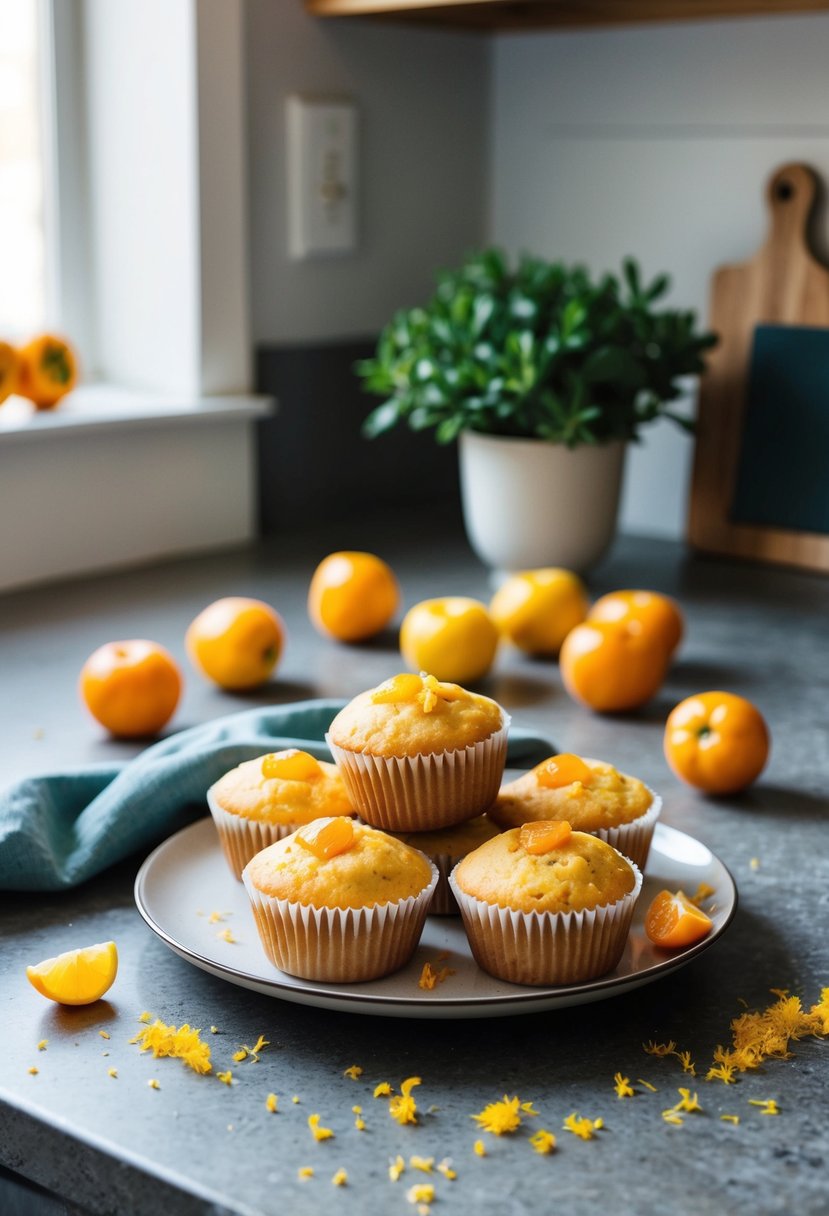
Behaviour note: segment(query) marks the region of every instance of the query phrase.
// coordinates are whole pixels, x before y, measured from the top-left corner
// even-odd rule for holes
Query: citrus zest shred
[[[208,920],[208,924],[215,924],[223,921],[232,913],[215,911],[210,913]]]
[[[702,1111],[702,1109],[696,1093],[692,1094],[688,1088],[679,1087],[678,1091],[681,1096],[680,1102],[676,1104],[676,1109],[686,1112]]]
[[[702,881],[693,895],[689,897],[689,902],[698,907],[706,900],[715,893],[715,888]]]
[[[48,1045],[48,1039],[43,1039],[38,1042],[37,1047],[37,1051],[45,1051]]]
[[[346,1185],[348,1181],[348,1176],[347,1171],[343,1168],[339,1168],[331,1178],[332,1185],[341,1187]]]
[[[517,1096],[509,1097],[505,1095],[501,1100],[489,1104],[480,1112],[471,1116],[483,1130],[496,1135],[508,1134],[514,1132],[522,1124],[521,1111],[532,1104],[522,1104]],[[532,1115],[538,1113],[531,1109],[525,1112]]]
[[[480,1157],[485,1157],[487,1154],[486,1148],[482,1140],[478,1139],[473,1143],[473,1150],[476,1155]]]
[[[556,1138],[554,1134],[545,1129],[540,1128],[531,1136],[529,1141],[534,1150],[541,1155],[547,1155],[553,1152],[556,1146]]]
[[[117,1079],[118,1074],[116,1068],[112,1067],[107,1070],[109,1076],[114,1079]]]
[[[237,1063],[244,1061],[248,1057],[249,1053],[247,1048],[243,1046],[232,1055],[232,1060]]]
[[[647,1081],[641,1078],[637,1078],[637,1082],[642,1085],[646,1088],[651,1092],[658,1092],[658,1088],[653,1085]]]
[[[366,1125],[365,1120],[360,1116],[356,1116],[354,1124],[355,1129],[359,1131],[363,1131],[366,1129]]]
[[[292,1103],[296,1104],[300,1104],[300,1100],[299,1096],[295,1094],[295,1095],[292,1096]]]
[[[728,1122],[733,1124],[738,1125],[740,1121],[740,1117],[735,1114],[720,1114],[720,1120]]]
[[[231,1087],[233,1083],[233,1076],[232,1071],[229,1069],[223,1072],[217,1072],[216,1075],[217,1080]]]
[[[402,1174],[405,1170],[405,1162],[402,1156],[398,1155],[394,1160],[390,1162],[388,1170],[389,1177],[392,1182],[397,1182]]]
[[[218,1027],[214,1025],[210,1025],[210,1033],[214,1035],[218,1033]]]
[[[274,1093],[269,1093],[267,1096],[265,1105],[267,1110],[271,1113],[276,1113],[278,1109],[278,1096]]]
[[[667,1043],[661,1044],[649,1039],[649,1041],[643,1044],[643,1050],[648,1054],[660,1057],[665,1057],[675,1054],[676,1050],[676,1043],[671,1039]]]
[[[602,1129],[604,1125],[601,1117],[594,1120],[579,1116],[578,1112],[574,1112],[566,1117],[563,1124],[564,1128],[583,1140],[589,1140],[593,1139],[596,1131]]]
[[[343,1075],[356,1081],[362,1074],[363,1070],[361,1066],[355,1064],[345,1069]]]
[[[780,1114],[780,1109],[775,1099],[766,1099],[762,1100],[754,1099],[749,1099],[748,1104],[761,1108],[761,1114],[768,1116],[775,1116]]]
[[[411,1090],[422,1083],[420,1077],[410,1077],[401,1083],[401,1094],[390,1098],[389,1105],[389,1115],[402,1125],[418,1123],[417,1106],[411,1095]]]
[[[392,1095],[392,1089],[388,1082],[380,1082],[375,1088],[373,1092],[373,1098],[378,1098]]]
[[[149,1024],[153,1020],[153,1016],[150,1012],[145,1010],[138,1016],[138,1021],[145,1024]]]
[[[433,1184],[429,1183],[414,1184],[407,1190],[406,1195],[408,1202],[414,1205],[419,1204],[429,1205],[434,1201],[435,1195],[435,1189]]]
[[[670,1108],[662,1112],[662,1117],[665,1122],[677,1126],[682,1126],[684,1121],[681,1115],[673,1108]]]
[[[735,1083],[735,1078],[736,1066],[729,1063],[720,1063],[710,1067],[705,1077],[705,1081],[719,1080],[726,1084],[731,1084]]]
[[[173,1024],[167,1025],[157,1019],[152,1024],[129,1040],[130,1043],[138,1043],[141,1052],[151,1051],[155,1058],[166,1057],[174,1057],[180,1059],[197,1073],[204,1074],[211,1072],[210,1048],[200,1037],[201,1031],[186,1024],[177,1029]]]
[[[160,1090],[160,1085],[157,1079],[152,1078],[148,1080],[148,1086],[155,1090]]]
[[[452,1181],[457,1178],[457,1173],[452,1166],[450,1158],[445,1158],[436,1165],[437,1171],[448,1180]]]
[[[456,974],[455,970],[446,966],[436,969],[434,965],[427,961],[423,966],[418,982],[418,987],[424,990],[432,990],[451,976]]]
[[[297,1173],[299,1181],[305,1181],[314,1177],[314,1169],[310,1166],[303,1166],[298,1169]]]
[[[683,1072],[696,1077],[696,1067],[692,1060],[690,1051],[677,1051],[673,1053],[681,1063]]]
[[[260,1035],[253,1047],[249,1049],[251,1055],[257,1058],[264,1048],[270,1045],[270,1041],[266,1040],[263,1035]]]
[[[228,927],[220,931],[216,936],[218,940],[221,940],[229,944],[237,944],[237,940],[233,934],[232,930]]]
[[[618,1098],[622,1099],[627,1097],[631,1097],[635,1095],[635,1091],[631,1085],[629,1078],[624,1076],[618,1071],[614,1076],[614,1087]]]
[[[749,865],[751,870],[755,871],[759,870],[761,862],[759,858],[754,857],[750,859]]]
[[[36,1066],[31,1066],[28,1070],[28,1074],[34,1076],[39,1074],[39,1070]]]
[[[532,1101],[528,1101],[520,1103],[520,1108],[522,1112],[531,1117],[536,1117],[539,1113],[534,1107]]]
[[[112,1037],[110,1035],[105,1029],[99,1029],[98,1033],[103,1039],[108,1040]]]
[[[427,1158],[415,1155],[411,1155],[409,1161],[410,1168],[419,1170],[425,1173],[432,1174],[434,1165],[434,1157]]]
[[[308,1116],[307,1123],[315,1141],[319,1142],[334,1138],[335,1134],[332,1129],[320,1126],[321,1117],[317,1112]]]

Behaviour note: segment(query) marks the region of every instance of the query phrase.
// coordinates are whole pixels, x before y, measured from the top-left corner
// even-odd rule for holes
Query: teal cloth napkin
[[[205,791],[224,773],[249,758],[290,747],[302,748],[321,759],[332,759],[323,739],[330,723],[345,701],[313,700],[286,705],[246,710],[180,732],[153,745],[124,765],[96,765],[74,771],[23,779],[0,794],[0,890],[42,891],[73,887],[138,850],[146,850],[206,812]],[[509,735],[508,766],[528,768],[556,751],[550,740],[513,727]]]

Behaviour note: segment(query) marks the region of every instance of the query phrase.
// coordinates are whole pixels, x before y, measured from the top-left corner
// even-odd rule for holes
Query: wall
[[[788,160],[807,160],[829,183],[829,15],[646,27],[563,34],[502,35],[494,41],[494,58],[490,225],[492,238],[514,252],[522,250],[584,262],[598,270],[617,267],[624,254],[634,254],[649,274],[668,269],[673,277],[672,305],[697,308],[704,319],[710,273],[719,263],[744,260],[761,244],[766,226],[761,192],[770,170]],[[668,423],[659,423],[628,462],[622,522],[627,531],[676,537],[683,533],[692,445]]]
[[[363,337],[377,333],[395,308],[416,302],[432,291],[434,269],[452,263],[480,243],[484,232],[489,43],[482,37],[356,21],[324,21],[307,16],[298,0],[247,0],[247,42],[253,334],[259,344]],[[359,247],[355,253],[299,262],[288,261],[285,165],[285,99],[292,93],[352,96],[359,108]]]

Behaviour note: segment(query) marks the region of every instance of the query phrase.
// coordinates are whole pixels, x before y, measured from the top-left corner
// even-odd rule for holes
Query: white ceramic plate
[[[546,988],[519,986],[500,981],[480,970],[471,955],[459,917],[429,917],[416,954],[405,969],[377,981],[357,984],[325,984],[297,979],[274,968],[262,951],[244,887],[231,874],[220,848],[212,820],[207,817],[185,828],[160,845],[144,862],[135,880],[136,907],[150,928],[181,957],[222,979],[269,996],[340,1011],[387,1016],[441,1018],[491,1017],[542,1011],[604,999],[652,982],[687,964],[723,934],[737,909],[737,890],[728,869],[704,844],[677,830],[657,823],[642,891],[624,955],[614,972],[586,984]],[[665,887],[694,893],[702,882],[715,890],[705,905],[715,924],[707,939],[685,950],[667,953],[652,946],[643,932],[643,916],[655,893]],[[417,983],[426,961],[455,972],[433,990],[421,990]],[[229,929],[235,941],[229,942],[220,935]]]

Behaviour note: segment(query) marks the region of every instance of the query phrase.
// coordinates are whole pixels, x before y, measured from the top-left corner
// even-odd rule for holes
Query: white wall
[[[247,34],[250,212],[253,338],[260,342],[294,342],[366,336],[378,332],[396,308],[415,303],[432,293],[436,268],[451,265],[482,243],[484,232],[490,42],[480,36],[359,21],[319,20],[306,14],[298,0],[247,0]],[[292,93],[352,96],[359,110],[359,246],[356,253],[298,262],[288,260],[285,164],[285,99]]]
[[[829,181],[829,15],[599,30],[583,33],[502,35],[494,43],[490,236],[510,250],[581,261],[598,270],[617,268],[624,254],[636,255],[647,274],[670,271],[674,285],[670,304],[696,308],[705,319],[710,274],[719,263],[747,259],[762,241],[765,229],[763,188],[771,169],[788,160],[807,160]],[[631,452],[624,491],[622,526],[630,532],[678,537],[684,529],[692,444],[666,422],[649,430],[646,445]]]

